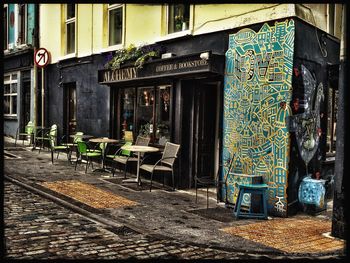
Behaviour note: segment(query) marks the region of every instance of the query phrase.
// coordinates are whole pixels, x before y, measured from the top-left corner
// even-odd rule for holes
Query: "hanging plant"
[[[129,47],[115,51],[115,53],[105,65],[105,68],[112,69],[118,69],[124,64],[128,62],[134,62],[134,66],[138,68],[142,68],[145,63],[153,58],[158,58],[164,52],[164,48],[158,45],[151,45],[136,47],[132,44],[130,44]]]

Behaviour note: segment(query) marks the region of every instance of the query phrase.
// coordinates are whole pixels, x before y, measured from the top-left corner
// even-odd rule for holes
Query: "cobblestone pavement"
[[[177,242],[152,238],[138,233],[119,235],[105,229],[103,225],[85,218],[58,205],[5,180],[5,204],[4,209],[6,258],[17,259],[110,259],[152,259],[156,258],[183,259],[237,259],[248,256],[241,253],[235,253],[188,245]]]
[[[189,190],[164,191],[161,185],[150,193],[148,189],[141,191],[134,185],[130,186],[121,183],[123,173],[118,174],[112,179],[106,179],[104,174],[91,172],[85,173],[85,167],[78,165],[77,170],[67,162],[65,155],[61,155],[52,165],[50,153],[46,150],[39,153],[24,147],[14,147],[13,143],[5,140],[5,151],[4,174],[10,181],[23,186],[31,191],[30,193],[7,182],[5,192],[5,218],[6,245],[8,256],[14,258],[105,258],[169,258],[191,259],[196,257],[212,259],[219,258],[259,257],[280,258],[338,258],[344,255],[341,251],[321,252],[312,254],[304,253],[288,253],[270,246],[266,243],[224,232],[220,230],[229,227],[250,226],[263,221],[254,219],[236,220],[232,215],[231,209],[225,208],[222,203],[216,204],[215,194],[209,201],[209,209],[206,209],[206,193],[199,194],[198,203],[195,203],[194,193]],[[65,181],[76,182],[88,189],[99,188],[99,195],[95,190],[92,196],[103,202],[107,193],[138,203],[136,205],[112,208],[95,208],[86,200],[81,200],[75,195],[64,193],[60,193],[45,186]],[[303,214],[292,217],[316,219],[320,216],[313,217]],[[326,220],[331,220],[329,214],[319,215]],[[32,194],[40,192],[49,199]],[[277,220],[277,218],[270,218],[266,222]],[[157,248],[157,244],[162,246]]]

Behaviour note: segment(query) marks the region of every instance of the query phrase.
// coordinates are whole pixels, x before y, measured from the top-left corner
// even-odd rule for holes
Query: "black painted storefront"
[[[176,164],[176,188],[188,188],[193,186],[193,178],[195,174],[199,176],[209,175],[214,176],[214,171],[217,166],[219,156],[215,152],[220,142],[219,137],[221,133],[219,127],[221,112],[221,103],[224,62],[224,56],[205,51],[187,55],[155,60],[145,64],[140,70],[131,65],[114,70],[102,70],[98,72],[99,83],[109,85],[111,89],[112,104],[111,109],[111,131],[114,138],[122,136],[121,127],[122,127],[120,110],[122,89],[134,87],[136,91],[144,87],[165,85],[170,86],[170,134],[169,141],[180,144],[181,148],[178,160]],[[201,54],[207,52],[209,56],[208,60],[200,58]],[[133,132],[135,138],[138,133],[137,126],[133,125]],[[153,145],[157,145],[157,141],[153,141]]]

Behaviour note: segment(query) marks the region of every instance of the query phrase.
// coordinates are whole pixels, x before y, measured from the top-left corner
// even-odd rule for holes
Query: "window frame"
[[[124,42],[125,22],[125,4],[107,4],[107,28],[106,26],[107,34],[107,48],[111,48],[115,47],[119,48],[119,47],[123,46]],[[120,43],[111,45],[110,42],[110,11],[120,8],[122,9],[122,18],[121,37],[121,41]]]
[[[67,16],[68,8],[68,4],[65,4],[65,10],[64,19],[65,17],[64,23],[65,41],[65,55],[74,55],[76,54],[77,38],[77,25],[76,21],[77,13],[77,4],[73,4],[74,6],[74,17],[68,19]],[[73,52],[69,52],[68,54],[68,25],[74,23],[74,48]]]
[[[5,113],[5,106],[4,109],[4,117],[14,118],[18,116],[17,105],[18,107],[18,97],[19,81],[20,75],[19,71],[15,71],[17,72],[9,72],[4,74],[4,88],[6,84],[7,85],[10,85],[10,93],[5,93],[5,88],[3,91],[3,96],[4,98],[3,103],[5,102],[5,98],[9,97],[10,99],[10,113]],[[16,97],[17,102],[16,105],[16,113],[13,113],[13,97]],[[16,93],[12,92],[12,84],[17,84]],[[12,78],[13,75],[17,75],[17,77],[14,81]],[[8,75],[10,79],[9,80],[5,80]]]
[[[179,5],[179,3],[176,3],[172,4],[167,4],[166,7],[166,31],[167,35],[176,35],[180,34],[181,35],[185,33],[190,32],[191,24],[191,5],[189,4],[185,4],[183,5],[188,5],[189,11],[188,9],[189,14],[188,19],[188,24],[186,29],[185,30],[181,30],[173,32],[170,32],[169,28],[170,24],[170,15],[169,17],[170,8],[171,6],[175,7],[175,5]]]

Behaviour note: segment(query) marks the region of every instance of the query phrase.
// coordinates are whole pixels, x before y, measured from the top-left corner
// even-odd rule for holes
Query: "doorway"
[[[64,84],[64,115],[63,128],[65,135],[75,134],[76,130],[77,123],[76,116],[76,104],[77,100],[76,93],[76,83],[68,83]]]
[[[23,131],[25,126],[27,125],[30,120],[30,111],[31,103],[30,105],[31,91],[31,83],[30,79],[24,79],[22,83],[22,94],[21,107],[22,111],[21,116],[20,130],[22,130]]]
[[[195,176],[199,177],[208,176],[215,178],[216,163],[217,158],[216,147],[217,142],[218,125],[217,121],[218,117],[218,84],[215,82],[212,83],[198,82],[194,89],[194,114],[193,119],[194,123],[193,128],[193,179]]]

